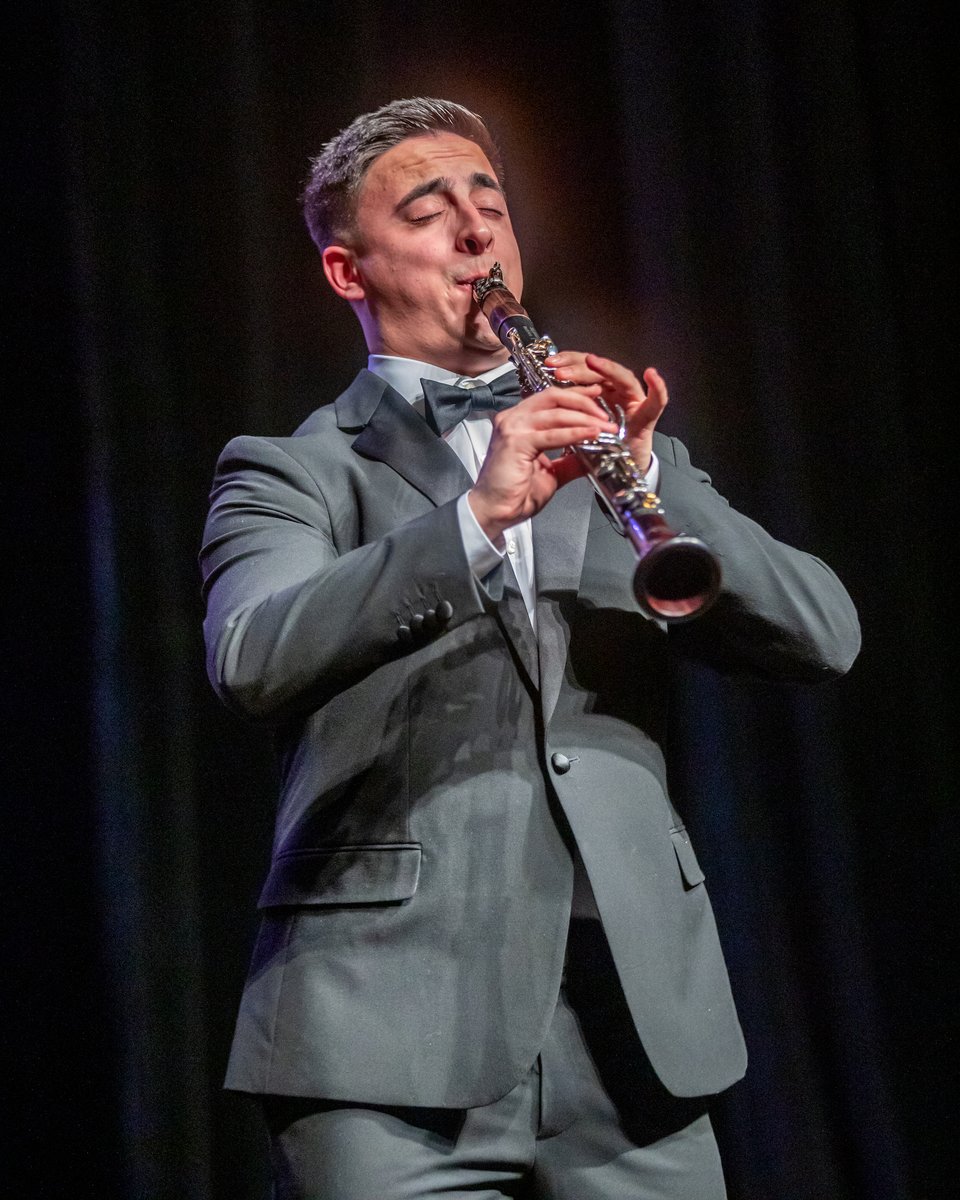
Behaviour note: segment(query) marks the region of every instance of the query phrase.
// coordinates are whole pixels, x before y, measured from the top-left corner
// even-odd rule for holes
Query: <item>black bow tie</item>
[[[432,429],[440,436],[455,426],[471,412],[493,413],[515,405],[521,398],[519,380],[515,370],[499,375],[491,384],[478,383],[474,386],[457,386],[430,380],[421,380],[425,407],[425,418]]]

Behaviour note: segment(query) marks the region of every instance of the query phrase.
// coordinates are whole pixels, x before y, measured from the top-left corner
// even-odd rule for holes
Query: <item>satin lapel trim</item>
[[[537,632],[538,636],[541,698],[545,726],[550,721],[560,692],[568,652],[569,628],[561,616],[560,602],[563,595],[574,599],[579,589],[589,524],[596,493],[587,479],[579,479],[561,489],[532,522],[537,591]]]
[[[502,598],[498,605],[498,612],[503,630],[513,646],[535,688],[540,687],[538,644],[515,573],[508,557],[504,561],[504,588]]]
[[[438,507],[454,500],[472,487],[472,480],[455,452],[431,431],[421,416],[389,385],[384,384],[382,393],[365,426],[352,444],[354,450],[365,457],[386,463]]]

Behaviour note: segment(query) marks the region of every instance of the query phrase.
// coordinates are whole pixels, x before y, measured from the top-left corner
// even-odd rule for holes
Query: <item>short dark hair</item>
[[[485,154],[503,188],[504,176],[501,155],[482,119],[476,114],[454,102],[423,97],[394,101],[373,112],[359,116],[327,143],[318,156],[310,160],[311,174],[301,197],[305,219],[312,238],[322,252],[331,242],[352,232],[358,194],[366,173],[377,158],[407,138],[433,133],[452,132],[476,143]]]

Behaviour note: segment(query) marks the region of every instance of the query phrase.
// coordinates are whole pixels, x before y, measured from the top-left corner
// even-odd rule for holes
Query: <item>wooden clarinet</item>
[[[704,613],[715,602],[721,586],[720,562],[706,544],[694,536],[674,532],[667,523],[659,496],[650,488],[625,443],[624,413],[620,407],[612,408],[601,396],[597,401],[618,428],[618,433],[602,433],[594,440],[577,443],[567,450],[577,457],[619,532],[630,541],[639,559],[633,578],[633,590],[639,607],[651,619],[675,623],[687,621]],[[555,386],[571,386],[565,381],[557,381],[543,360],[558,351],[549,337],[539,335],[527,313],[505,284],[500,264],[496,262],[486,278],[475,280],[473,288],[476,301],[515,364],[524,396]]]

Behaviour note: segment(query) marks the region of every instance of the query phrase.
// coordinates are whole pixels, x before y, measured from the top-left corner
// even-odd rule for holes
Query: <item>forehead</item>
[[[454,133],[438,133],[406,138],[376,159],[367,172],[360,190],[359,201],[363,206],[371,202],[395,202],[419,184],[441,176],[455,182],[469,180],[475,173],[484,173],[495,179],[495,173],[485,154],[476,143]]]

